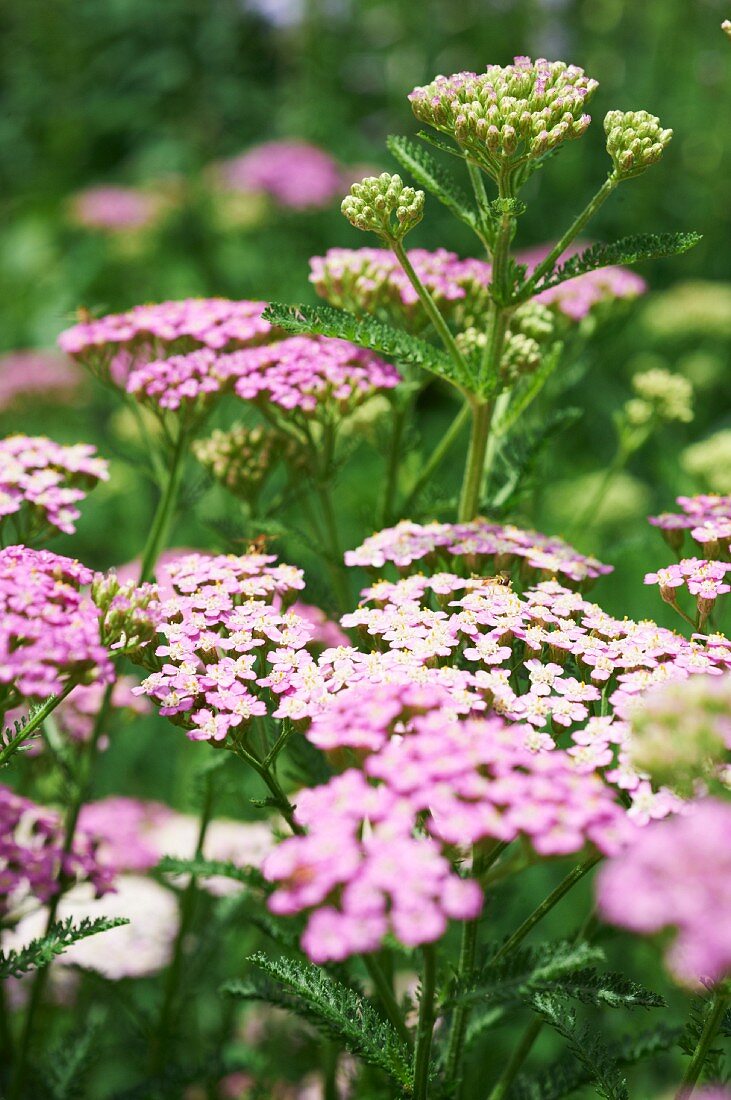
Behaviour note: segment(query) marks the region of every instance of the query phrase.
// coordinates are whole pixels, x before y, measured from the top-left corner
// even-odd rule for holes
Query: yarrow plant
[[[45,1094],[40,1016],[81,977],[80,1010],[111,982],[135,1025],[129,1063],[147,1048],[125,1095],[280,1095],[283,1078],[328,1100],[556,1098],[591,1089],[610,1100],[628,1100],[631,1067],[679,1047],[687,1061],[664,1059],[657,1081],[681,1075],[676,1100],[715,1095],[698,1083],[727,1080],[718,1043],[729,1031],[731,875],[728,858],[731,646],[719,623],[730,582],[728,497],[679,497],[681,510],[651,520],[678,553],[687,530],[699,552],[646,574],[685,632],[602,608],[601,583],[613,568],[560,535],[531,530],[527,497],[544,449],[572,416],[556,401],[562,365],[612,310],[626,309],[647,287],[628,265],[684,252],[699,239],[691,232],[579,245],[590,219],[621,184],[645,175],[663,159],[673,133],[645,110],[610,110],[606,116],[607,180],[554,243],[526,250],[518,239],[530,178],[586,132],[599,84],[575,65],[520,56],[508,65],[438,77],[408,96],[424,142],[462,164],[467,191],[423,145],[396,136],[388,144],[401,170],[355,180],[341,207],[353,230],[374,234],[379,247],[333,249],[311,261],[311,281],[323,304],[294,306],[217,298],[165,302],[79,322],[60,336],[62,349],[123,400],[136,419],[159,501],[134,565],[100,572],[26,543],[58,530],[73,536],[78,502],[107,469],[91,448],[14,435],[0,444],[0,504],[20,543],[0,551],[0,706],[5,717],[0,763],[12,765],[0,794],[7,835],[0,844],[0,972],[18,980],[0,1006],[1,1088],[9,1100]],[[662,995],[606,967],[601,921],[659,941],[671,981],[696,994],[687,1023],[622,1036],[578,1021],[576,1008],[669,1010]],[[338,167],[306,148],[272,143],[227,166],[231,185],[263,189],[280,204],[301,209],[327,202]],[[662,426],[692,421],[692,390],[684,377],[655,367],[635,374],[631,396],[616,417],[618,469]],[[153,798],[94,794],[100,748],[110,747],[102,788],[114,783],[115,742],[136,732],[150,733],[135,759]],[[478,256],[404,245],[438,200],[475,235]],[[595,906],[558,940],[538,940],[542,921],[600,865]],[[164,791],[181,792],[165,755],[174,738],[201,761],[194,783],[198,817],[168,807]],[[444,436],[429,451],[416,428],[428,386],[456,405]],[[214,535],[208,548],[172,551],[169,538],[183,506]],[[370,445],[371,501],[348,501],[347,465]],[[437,473],[469,430],[462,480],[440,498]],[[557,1033],[567,1052],[552,1066],[532,1065],[532,1047],[544,1026]],[[224,523],[196,503],[212,481],[227,503]],[[230,936],[240,964],[214,1001]],[[263,1001],[307,1022],[306,1032],[250,1006]],[[67,1062],[79,1090],[91,1041]],[[17,793],[34,780],[62,812]],[[577,501],[577,530],[589,526],[595,501]],[[189,452],[200,462],[196,476],[186,478]]]

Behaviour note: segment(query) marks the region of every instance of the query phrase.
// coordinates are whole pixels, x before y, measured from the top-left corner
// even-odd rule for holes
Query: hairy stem
[[[0,767],[4,766],[11,757],[17,752],[20,747],[45,721],[56,708],[71,692],[78,684],[78,680],[72,679],[66,685],[60,694],[49,696],[28,722],[23,727],[4,747],[0,753]]]
[[[177,998],[185,955],[185,943],[192,926],[198,892],[197,877],[191,875],[180,900],[179,923],[173,949],[172,959],[167,971],[158,1026],[151,1038],[149,1062],[151,1076],[158,1076],[164,1068],[173,1027],[175,1003]],[[199,821],[199,827],[195,852],[196,859],[202,857],[206,834],[212,816],[214,799],[213,780],[211,775],[207,775],[205,781],[205,793]]]
[[[237,755],[254,769],[264,782],[269,790],[276,807],[285,819],[294,834],[303,835],[305,831],[294,818],[294,808],[288,799],[282,787],[266,762],[262,761],[253,753],[246,749],[243,745],[237,744],[234,751]]]
[[[183,473],[188,437],[187,433],[180,429],[172,451],[166,485],[159,500],[143,553],[139,583],[144,583],[152,578],[157,560],[166,543],[176,505]]]
[[[425,463],[419,475],[413,484],[401,508],[401,513],[408,518],[409,512],[415,501],[432,477],[458,439],[469,419],[471,410],[469,402],[465,401],[459,411],[453,419],[436,447]]]
[[[452,359],[463,382],[469,377],[469,367],[450,330],[427,288],[423,284],[416,273],[401,242],[392,240],[391,246],[395,255],[412,285],[434,328]]]
[[[62,853],[64,858],[72,852],[81,810],[89,794],[92,766],[97,749],[110,709],[113,684],[109,684],[106,689],[89,741],[83,746],[73,794],[66,817]],[[28,1056],[35,1029],[36,1016],[42,1002],[50,972],[50,965],[37,970],[34,977],[23,1027],[17,1048],[17,1058],[15,1070],[8,1093],[7,1100],[20,1100],[24,1097],[28,1071]],[[56,920],[65,883],[59,880],[59,889],[49,904],[44,935],[48,935]]]
[[[682,1080],[681,1086],[676,1095],[676,1100],[690,1100],[700,1079],[705,1063],[731,1000],[731,988],[719,988],[715,993],[713,1001],[697,1045]]]
[[[542,277],[552,271],[555,264],[569,245],[578,235],[618,185],[618,180],[612,172],[584,209],[576,218],[545,258],[537,266],[530,277],[519,291],[518,301],[526,301],[532,296],[536,286]]]
[[[413,1100],[427,1100],[430,1074],[430,1056],[435,1016],[436,964],[436,953],[433,945],[428,944],[423,947],[423,966],[419,1015],[417,1028],[414,1058],[414,1073]]]
[[[596,853],[574,868],[505,942],[490,960],[491,965],[515,949],[527,936],[533,929],[576,884],[595,866],[599,863],[602,857]]]
[[[489,437],[493,405],[487,402],[474,400],[471,405],[472,413],[472,425],[470,441],[459,504],[458,522],[468,522],[475,518],[479,510],[487,446]]]
[[[362,959],[377,994],[382,1007],[391,1023],[403,1041],[410,1045],[412,1041],[411,1036],[403,1018],[402,1013],[389,982],[374,955],[364,954]]]

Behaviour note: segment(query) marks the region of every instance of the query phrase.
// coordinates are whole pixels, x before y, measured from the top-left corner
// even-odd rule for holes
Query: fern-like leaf
[[[271,888],[259,870],[250,866],[241,866],[230,861],[206,859],[202,857],[182,858],[166,856],[157,865],[156,870],[162,874],[169,874],[180,875],[185,874],[197,877],[223,877],[233,880],[251,888],[265,891]]]
[[[85,918],[78,924],[73,924],[73,917],[54,923],[46,935],[33,940],[23,948],[6,952],[0,951],[0,980],[10,977],[19,977],[26,973],[46,966],[75,943],[94,935],[130,923],[127,918]]]
[[[643,261],[666,258],[685,253],[700,242],[702,238],[700,234],[693,232],[647,234],[628,236],[610,244],[597,243],[569,258],[552,272],[538,282],[532,293],[549,289],[578,276],[607,266],[630,265]]]
[[[503,461],[499,479],[495,477],[488,489],[488,498],[484,508],[485,513],[497,518],[513,512],[521,499],[534,488],[543,456],[549,444],[555,437],[575,423],[582,416],[582,411],[574,406],[557,411],[546,418],[535,430],[527,431],[520,437],[516,434],[511,437],[502,454]],[[500,488],[494,488],[497,482]]]
[[[449,357],[431,344],[372,318],[358,319],[345,311],[324,305],[310,306],[305,305],[295,306],[272,302],[264,312],[263,317],[272,324],[291,333],[341,338],[362,347],[376,352],[398,363],[414,366],[427,370],[458,385],[454,365]]]
[[[387,140],[387,145],[391,153],[401,166],[412,176],[419,186],[426,190],[440,201],[446,208],[479,236],[480,230],[478,217],[468,197],[448,172],[424,149],[405,137],[392,135]]]
[[[563,1059],[543,1068],[537,1076],[522,1075],[514,1082],[509,1094],[511,1100],[562,1100],[593,1081],[592,1072],[580,1061]],[[625,1038],[608,1046],[609,1052],[618,1066],[630,1066],[671,1049],[677,1042],[681,1029],[660,1025],[655,1028]]]
[[[387,1072],[405,1093],[411,1094],[413,1079],[409,1051],[390,1024],[382,1017],[370,1001],[331,977],[319,967],[285,958],[272,959],[261,953],[256,953],[247,960],[262,973],[251,980],[229,982],[223,988],[223,992],[242,999],[262,1001],[288,1009],[306,1020],[327,1036],[343,1043],[350,1052],[364,1061]]]
[[[84,1027],[74,1035],[66,1038],[63,1043],[52,1051],[44,1071],[44,1078],[53,1100],[75,1100],[86,1094],[86,1077],[98,1053],[96,1040],[105,1019],[105,1013],[93,1012],[89,1017]]]
[[[480,968],[465,989],[456,991],[453,1001],[476,1003],[488,1002],[492,1005],[519,1003],[535,991],[545,990],[575,972],[586,972],[587,963],[601,961],[604,957],[602,949],[585,943],[574,944],[569,941],[560,941],[533,946],[521,947],[495,962]]]
[[[629,1100],[629,1093],[626,1080],[616,1059],[602,1038],[587,1025],[577,1025],[573,1012],[567,1010],[564,999],[548,993],[536,993],[532,998],[532,1006],[557,1033],[564,1039],[573,1058],[584,1067],[595,1089],[596,1094],[606,1100]]]

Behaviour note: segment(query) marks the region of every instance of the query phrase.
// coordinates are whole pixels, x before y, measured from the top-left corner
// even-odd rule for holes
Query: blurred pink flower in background
[[[268,142],[255,146],[241,155],[222,162],[219,166],[219,179],[224,188],[236,191],[263,191],[281,206],[301,210],[327,206],[343,190],[341,168],[328,153],[309,143],[293,140]]]
[[[52,351],[29,349],[8,352],[0,356],[0,410],[5,410],[20,400],[32,396],[34,400],[46,400],[53,402],[69,397],[79,386],[82,377],[79,369],[64,356]]]
[[[102,185],[85,189],[72,196],[70,202],[70,212],[72,219],[78,224],[90,229],[96,229],[117,232],[144,228],[154,222],[160,210],[159,198],[135,188],[112,185]]]

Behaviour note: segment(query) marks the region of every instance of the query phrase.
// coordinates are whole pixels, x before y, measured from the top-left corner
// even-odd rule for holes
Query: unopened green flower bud
[[[657,367],[636,374],[632,381],[633,388],[639,399],[647,403],[651,408],[652,415],[659,420],[669,422],[676,421],[688,423],[693,420],[693,389],[691,383],[681,375]]]
[[[707,786],[722,782],[731,749],[731,676],[697,676],[684,680],[657,685],[640,697],[630,710],[631,737],[629,747],[632,763],[639,770],[648,774],[656,784],[670,787],[683,795],[691,796],[700,784]]]
[[[607,113],[604,122],[604,126],[607,137],[607,150],[614,163],[614,173],[617,179],[621,180],[633,178],[661,159],[664,150],[672,138],[672,130],[662,128],[658,118],[643,110],[626,112],[615,110]]]
[[[383,173],[377,177],[367,177],[351,186],[350,194],[342,202],[341,211],[355,228],[373,232],[383,239],[399,241],[422,220],[425,198],[425,193],[404,185],[400,175]]]
[[[512,384],[522,376],[529,374],[536,370],[540,364],[542,356],[540,344],[533,338],[522,333],[509,333],[506,339],[501,359],[501,374],[505,383]]]
[[[290,460],[298,449],[296,442],[276,429],[258,425],[252,428],[242,424],[237,424],[227,431],[215,430],[209,438],[194,442],[193,450],[196,457],[215,479],[236,496],[251,503],[257,499],[268,477],[281,460]]]
[[[100,574],[95,577],[91,589],[92,600],[102,613],[100,631],[103,644],[112,651],[120,651],[133,660],[144,664],[143,652],[155,634],[159,615],[159,593],[156,585],[147,583],[138,586],[132,582],[121,584],[113,571],[105,575]]]

